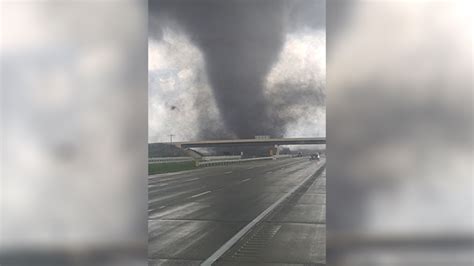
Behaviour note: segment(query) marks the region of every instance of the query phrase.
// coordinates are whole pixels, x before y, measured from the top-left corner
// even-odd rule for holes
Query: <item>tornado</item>
[[[172,24],[184,32],[195,45],[202,51],[208,80],[223,123],[227,132],[232,132],[237,138],[252,138],[256,135],[269,135],[273,137],[279,137],[283,135],[286,122],[272,108],[271,99],[265,99],[264,86],[265,79],[275,63],[283,46],[288,29],[294,26],[290,21],[295,18],[301,21],[301,16],[295,15],[295,7],[307,13],[306,17],[313,16],[305,8],[308,2],[311,6],[314,1],[252,0],[159,0],[149,2],[149,8],[151,16],[150,30],[152,38],[159,38],[159,33],[163,28]],[[309,22],[313,23],[314,19]]]

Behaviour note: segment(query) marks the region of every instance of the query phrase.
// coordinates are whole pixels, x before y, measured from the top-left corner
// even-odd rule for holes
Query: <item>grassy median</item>
[[[188,161],[186,162],[181,162],[165,163],[161,163],[149,164],[148,167],[148,173],[149,175],[165,173],[176,172],[180,171],[189,170],[196,168],[195,163],[194,161]]]

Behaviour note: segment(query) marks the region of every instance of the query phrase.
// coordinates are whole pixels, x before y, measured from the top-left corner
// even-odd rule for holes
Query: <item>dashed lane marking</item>
[[[200,179],[201,178],[194,178],[190,179],[183,181],[183,183],[186,182],[188,182]]]
[[[193,198],[201,196],[206,194],[211,193],[211,191],[207,191],[202,193],[200,193],[192,196],[189,198]]]

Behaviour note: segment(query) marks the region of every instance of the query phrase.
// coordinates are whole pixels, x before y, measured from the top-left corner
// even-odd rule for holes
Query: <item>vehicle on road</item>
[[[310,160],[318,160],[319,162],[320,158],[320,154],[318,153],[314,153],[316,154],[311,154],[310,156]]]

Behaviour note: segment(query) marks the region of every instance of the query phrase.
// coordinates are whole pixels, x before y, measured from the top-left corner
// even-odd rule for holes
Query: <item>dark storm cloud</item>
[[[160,40],[162,29],[168,27],[178,29],[187,34],[191,40],[203,53],[205,61],[208,80],[212,88],[214,97],[226,130],[241,138],[246,138],[263,134],[277,136],[283,135],[287,121],[271,110],[272,104],[264,95],[264,82],[267,75],[276,61],[284,43],[286,34],[304,26],[312,28],[324,27],[325,22],[324,9],[325,1],[298,1],[264,0],[251,1],[231,0],[226,1],[216,0],[201,0],[197,1],[185,0],[161,0],[149,2],[150,18],[150,38]]]

